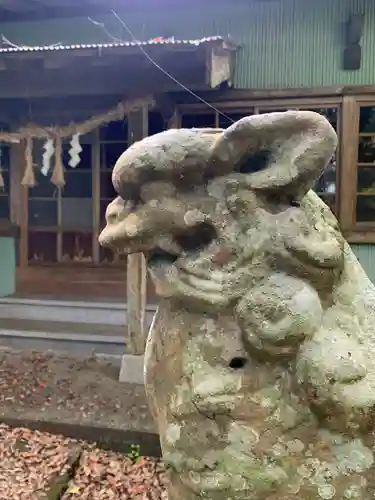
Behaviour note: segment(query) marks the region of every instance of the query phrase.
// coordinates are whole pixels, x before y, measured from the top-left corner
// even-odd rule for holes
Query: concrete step
[[[17,319],[39,321],[66,322],[95,325],[101,324],[106,326],[125,326],[127,323],[127,311],[126,304],[113,302],[67,301],[44,299],[12,298],[2,298],[0,301],[0,319]],[[156,309],[155,305],[147,307],[145,322],[147,328],[150,325]]]
[[[0,319],[0,346],[5,348],[45,351],[64,352],[80,356],[88,356],[97,355],[121,360],[121,356],[126,352],[125,337],[126,333],[125,326],[79,324],[71,322],[61,322],[19,319]]]

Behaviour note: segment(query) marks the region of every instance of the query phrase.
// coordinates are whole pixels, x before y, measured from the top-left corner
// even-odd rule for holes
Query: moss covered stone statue
[[[245,117],[226,129],[191,129],[169,130],[135,143],[119,159],[113,171],[113,184],[119,196],[107,207],[107,225],[100,236],[100,243],[123,253],[144,252],[161,303],[149,333],[145,357],[145,383],[150,406],[159,430],[164,460],[170,474],[169,500],[286,500],[375,499],[375,290],[341,234],[336,219],[325,204],[310,190],[336,150],[337,137],[327,120],[314,112],[293,111]]]

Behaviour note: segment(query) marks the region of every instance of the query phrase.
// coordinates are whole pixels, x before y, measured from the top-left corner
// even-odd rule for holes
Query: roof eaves
[[[200,46],[200,45],[214,42],[225,41],[223,37],[219,36],[213,36],[195,40],[180,40],[172,38],[165,39],[160,37],[145,41],[127,41],[115,43],[95,44],[78,44],[64,45],[62,44],[46,46],[22,46],[0,47],[0,54],[11,53],[44,52],[51,52],[70,51],[86,49],[106,49],[126,47],[135,47],[139,46],[146,47],[168,45],[183,45]]]

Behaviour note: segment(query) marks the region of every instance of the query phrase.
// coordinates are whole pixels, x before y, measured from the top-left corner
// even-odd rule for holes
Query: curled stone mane
[[[325,118],[313,112],[293,111],[245,117],[226,129],[172,129],[137,142],[121,155],[113,170],[113,184],[118,196],[107,208],[106,225],[99,238],[101,244],[124,254],[143,252],[161,304],[149,333],[145,357],[145,384],[150,407],[159,428],[164,461],[170,474],[169,500],[212,500],[375,499],[374,431],[375,419],[375,295],[373,287],[342,235],[334,215],[311,189],[336,150],[337,136]]]

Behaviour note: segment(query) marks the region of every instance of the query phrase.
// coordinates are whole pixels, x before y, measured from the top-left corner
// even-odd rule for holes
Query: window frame
[[[28,257],[27,261],[28,265],[52,265],[57,264],[62,265],[66,264],[73,265],[90,265],[95,264],[94,255],[94,236],[92,237],[91,256],[85,258],[80,261],[67,259],[64,253],[64,233],[74,233],[84,237],[90,234],[94,235],[95,231],[94,222],[95,205],[94,190],[94,183],[96,163],[94,159],[97,146],[95,138],[96,132],[88,134],[82,138],[81,144],[90,145],[91,149],[91,169],[69,169],[69,176],[74,176],[91,174],[91,190],[92,194],[91,198],[81,197],[85,200],[90,199],[93,205],[92,214],[92,224],[91,228],[76,227],[70,226],[63,226],[62,221],[62,205],[64,199],[82,199],[79,197],[65,197],[63,193],[63,188],[55,187],[51,196],[33,196],[33,188],[28,188],[26,201],[28,218],[27,223],[27,253]],[[56,252],[55,261],[45,261],[38,258],[34,259],[29,255],[30,247],[30,238],[35,237],[35,233],[44,234],[54,234],[56,238]],[[56,203],[57,217],[56,224],[46,225],[30,224],[29,215],[30,201],[37,201],[49,203]]]
[[[110,266],[125,267],[126,257],[117,255],[107,249],[100,247],[98,240],[99,235],[103,226],[103,210],[115,197],[114,192],[112,197],[103,195],[102,188],[104,184],[104,174],[109,174],[112,170],[114,165],[107,166],[102,162],[103,157],[102,153],[105,146],[110,144],[123,145],[122,152],[129,146],[129,137],[127,119],[125,118],[124,133],[122,139],[120,136],[112,138],[105,134],[105,128],[110,125],[99,127],[89,134],[82,137],[81,144],[89,144],[91,148],[91,168],[79,169],[79,165],[76,169],[69,168],[69,177],[91,174],[91,197],[64,197],[64,188],[59,188],[52,185],[51,194],[40,196],[33,196],[33,188],[25,188],[25,203],[26,209],[25,214],[26,218],[23,245],[23,253],[26,257],[23,261],[23,267],[36,265],[41,266],[72,266],[105,267]],[[62,214],[63,200],[91,200],[92,210],[91,227],[76,227],[63,225]],[[46,234],[49,239],[51,234],[56,235],[56,252],[56,256],[54,261],[37,258],[33,261],[29,241],[34,233]],[[57,209],[57,223],[46,226],[34,224],[30,224],[29,217],[30,200],[44,202],[56,203]],[[91,242],[91,248],[86,243],[85,248],[90,248],[91,255],[84,254],[81,259],[75,256],[68,258],[66,249],[64,245],[64,234],[67,241],[72,239],[75,234],[79,239],[87,241],[90,234]],[[161,113],[158,121],[161,123]],[[148,132],[152,134],[150,127]],[[152,113],[150,110],[149,119]]]
[[[347,236],[349,241],[355,243],[375,243],[375,221],[364,221],[362,222],[357,220],[358,184],[358,168],[375,168],[375,164],[367,164],[359,161],[359,152],[360,138],[366,136],[375,138],[375,133],[361,133],[360,128],[360,116],[361,108],[372,107],[375,109],[375,96],[364,95],[362,96],[355,96],[347,97],[347,101],[351,106],[351,116],[347,116],[352,123],[352,132],[351,137],[347,137],[349,151],[347,161],[348,162],[346,174],[351,189],[349,197],[350,213],[347,215],[349,231]]]
[[[190,105],[179,105],[179,111],[183,122],[183,115],[192,115],[211,114],[215,115],[215,127],[219,128],[219,118],[220,112],[230,115],[241,114],[244,116],[249,115],[259,114],[260,111],[267,112],[290,109],[310,110],[326,108],[337,108],[337,122],[336,127],[339,141],[336,153],[336,163],[338,167],[336,171],[335,213],[339,221],[340,219],[340,188],[341,182],[340,175],[342,155],[341,151],[342,121],[342,98],[340,97],[303,99],[285,99],[261,100],[252,100],[236,102],[224,102],[214,103],[215,109],[208,110],[206,106],[202,103]]]
[[[69,182],[74,182],[74,176],[91,174],[91,197],[82,197],[82,200],[90,200],[92,204],[91,217],[91,227],[78,227],[63,224],[62,215],[63,202],[70,199],[77,200],[81,199],[80,197],[64,197],[64,188],[55,187],[51,196],[33,196],[33,188],[27,189],[27,206],[30,207],[30,201],[41,201],[47,203],[56,203],[57,209],[57,219],[56,224],[45,225],[31,224],[28,218],[27,227],[28,265],[49,266],[53,265],[70,266],[91,266],[124,265],[124,261],[120,259],[102,258],[98,239],[102,226],[102,219],[101,206],[103,202],[107,204],[113,200],[102,196],[101,175],[112,170],[113,166],[105,167],[102,163],[101,150],[105,144],[122,144],[126,147],[128,140],[127,134],[122,140],[112,140],[101,137],[101,127],[82,138],[81,144],[90,145],[91,149],[91,169],[69,169]],[[30,253],[29,239],[35,237],[35,233],[44,234],[54,234],[56,238],[56,255],[54,260],[45,261],[39,258],[33,259]],[[90,255],[83,255],[81,259],[67,258],[67,252],[64,252],[64,237],[71,239],[73,234],[79,239],[86,240],[91,237]]]
[[[350,243],[375,243],[375,223],[361,223],[356,222],[357,159],[359,140],[359,115],[361,106],[375,106],[375,95],[338,95],[334,96],[303,98],[248,99],[214,102],[210,103],[216,108],[210,110],[205,103],[179,104],[176,108],[174,128],[179,128],[182,124],[183,115],[191,115],[214,114],[214,127],[220,127],[220,117],[218,111],[227,114],[247,115],[259,113],[260,110],[302,109],[337,108],[337,129],[339,140],[337,153],[336,190],[336,200],[335,205],[337,217],[344,235]],[[101,139],[99,128],[91,134],[92,154],[92,192],[93,214],[92,230],[76,230],[83,233],[92,232],[92,261],[83,263],[90,266],[123,265],[122,261],[114,263],[102,261],[98,238],[102,225],[100,205],[109,200],[103,198],[101,192],[101,176],[105,170],[101,168],[101,152],[102,144],[114,141]],[[61,249],[57,252],[56,264],[63,265],[83,264],[71,260],[64,262],[62,258],[62,233],[71,232],[71,228],[64,229],[59,222],[55,227],[43,228],[27,226],[27,231],[35,232],[45,230],[55,232],[58,240],[56,246]],[[26,204],[32,195],[32,190],[28,190]],[[124,144],[128,143],[128,136],[120,141],[115,140]],[[54,263],[46,262],[49,266]],[[43,265],[42,261],[37,265]]]
[[[303,108],[307,109],[338,107],[338,121],[337,125],[338,139],[337,161],[338,165],[336,176],[336,215],[343,233],[349,243],[360,244],[375,244],[375,223],[361,222],[356,222],[357,176],[357,168],[358,159],[360,107],[375,107],[375,93],[362,93],[354,87],[349,89],[339,89],[338,95],[333,95],[298,98],[274,98],[268,99],[264,97],[257,99],[253,98],[237,100],[212,102],[211,104],[218,110],[225,113],[247,113],[252,114],[261,108],[271,110],[290,108],[299,109]],[[207,113],[207,106],[203,103],[195,103],[193,104],[180,104],[178,107],[180,114]]]
[[[8,206],[8,217],[0,217],[0,221],[5,221],[10,220],[11,212],[11,202],[10,204],[11,196],[11,188],[10,165],[10,146],[1,142],[0,147],[2,150],[2,162],[0,166],[0,170],[2,175],[4,179],[4,186],[0,190],[0,195],[1,201],[5,201]],[[4,164],[4,159],[3,152],[6,148],[7,152],[7,158]],[[9,185],[6,185],[6,177]]]

